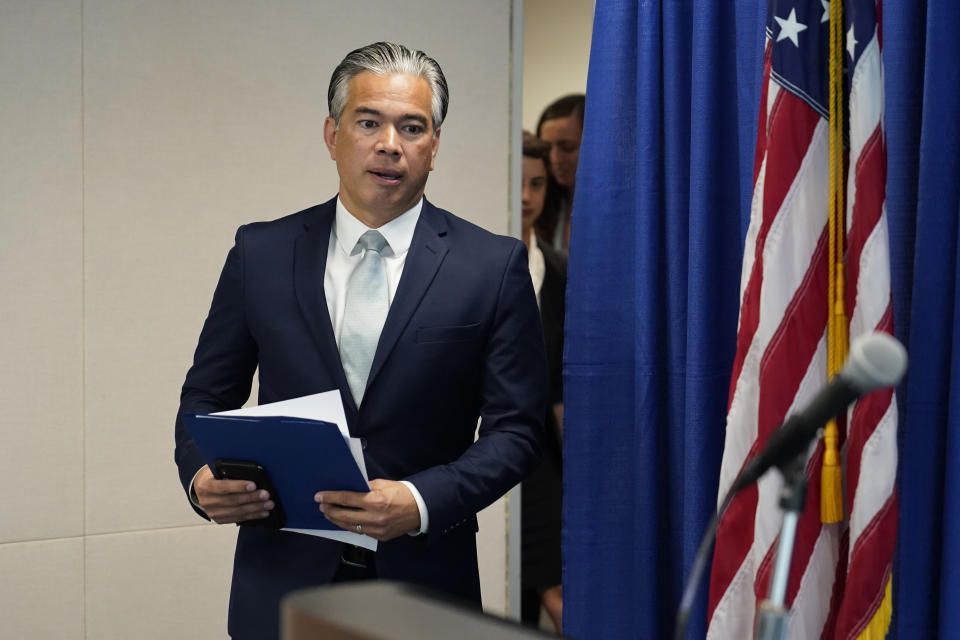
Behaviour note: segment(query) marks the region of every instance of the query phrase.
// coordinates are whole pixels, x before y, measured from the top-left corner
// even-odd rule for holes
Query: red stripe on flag
[[[854,545],[846,580],[843,600],[838,613],[834,637],[849,640],[857,637],[871,619],[882,601],[887,580],[890,574],[896,543],[898,506],[895,490]]]
[[[740,323],[727,407],[732,403],[737,381],[742,371],[743,363],[759,322],[760,308],[760,293],[763,276],[763,252],[767,234],[779,211],[785,197],[796,177],[812,139],[819,117],[806,103],[786,91],[780,91],[770,114],[771,122],[769,136],[767,140],[768,149],[762,208],[762,221],[756,238],[753,267],[741,302]]]
[[[848,285],[845,296],[847,317],[852,318],[854,313],[857,290],[856,284],[859,278],[860,260],[865,243],[882,216],[884,199],[885,155],[881,129],[878,127],[865,144],[859,157],[856,162],[855,175],[856,199],[853,206],[853,219],[848,237],[847,254]]]
[[[753,583],[754,596],[758,605],[768,596],[770,588],[770,578],[777,550],[779,544],[780,534],[778,534],[766,551],[762,560],[756,572]]]
[[[767,125],[767,109],[769,82],[772,60],[772,43],[768,38],[764,54],[763,80],[762,84],[758,122],[758,128],[753,177],[753,185],[755,190],[764,155],[766,153],[768,136]]]
[[[812,139],[815,130],[821,118],[807,103],[786,91],[780,91],[776,103],[780,105],[771,124],[770,135],[768,142],[767,161],[763,199],[764,223],[768,228],[774,216],[768,216],[768,212],[778,212],[791,186],[796,179]]]
[[[851,417],[847,439],[846,504],[853,506],[860,476],[863,448],[891,404],[894,400],[892,388],[872,392],[857,402]],[[892,334],[893,325],[892,310],[892,304],[888,304],[886,311],[875,330]]]
[[[771,338],[760,364],[760,377],[758,419],[758,439],[761,445],[784,420],[825,329],[827,320],[828,232],[826,224],[822,230],[804,277],[784,313],[784,318]]]
[[[754,484],[743,490],[733,499],[719,522],[716,536],[717,542],[715,547],[711,573],[708,601],[708,619],[712,617],[717,606],[747,555],[753,542],[754,534],[753,520],[758,498],[758,486]],[[724,543],[728,540],[738,542],[734,547]]]
[[[855,498],[860,476],[863,449],[880,420],[887,411],[893,399],[893,388],[875,391],[857,402],[851,419],[848,437],[847,479],[846,504],[853,505]]]

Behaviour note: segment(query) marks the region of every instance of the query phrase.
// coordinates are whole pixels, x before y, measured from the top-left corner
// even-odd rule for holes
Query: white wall
[[[557,98],[569,93],[585,93],[595,0],[524,0],[523,99],[523,128],[536,133],[536,124],[543,109]]]
[[[441,63],[451,84],[451,105],[428,195],[438,204],[497,232],[507,232],[509,200],[511,0],[425,0],[406,6],[384,0],[271,0],[138,1],[134,0],[8,0],[0,4],[0,266],[0,363],[0,460],[7,483],[0,515],[0,638],[224,638],[234,528],[205,524],[186,506],[173,462],[173,420],[183,379],[224,258],[238,224],[278,217],[326,199],[336,191],[336,174],[321,138],[329,72],[348,50],[379,39],[397,40],[427,51]],[[504,507],[499,503],[483,514],[481,544],[484,597],[489,610],[505,611]]]

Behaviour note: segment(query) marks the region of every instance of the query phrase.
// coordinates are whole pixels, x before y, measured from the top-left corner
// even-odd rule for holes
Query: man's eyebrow
[[[404,120],[413,120],[419,122],[425,126],[429,123],[425,116],[418,114],[404,114],[401,119]]]
[[[359,106],[354,109],[354,113],[359,114],[365,114],[383,117],[383,113],[376,109],[369,107]],[[400,120],[414,120],[426,126],[428,123],[428,119],[424,116],[420,114],[403,114],[400,118]]]
[[[354,112],[360,114],[367,114],[371,115],[382,116],[382,113],[378,110],[369,107],[359,106],[355,108]]]

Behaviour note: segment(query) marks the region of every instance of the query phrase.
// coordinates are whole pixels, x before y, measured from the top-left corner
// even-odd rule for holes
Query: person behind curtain
[[[558,188],[549,172],[550,145],[525,131],[523,138],[522,213],[522,234],[528,249],[529,266],[543,325],[547,357],[548,376],[546,427],[541,464],[522,484],[522,554],[522,594],[521,615],[523,622],[532,626],[538,625],[541,604],[560,633],[562,617],[561,554],[562,452],[562,362],[566,277],[566,256],[546,243],[538,240],[534,228],[537,221],[547,212],[554,212],[560,205]]]
[[[561,206],[553,210],[546,210],[538,221],[536,228],[538,235],[558,249],[569,251],[571,219],[577,169],[584,117],[585,94],[571,94],[558,99],[546,107],[540,117],[537,127],[537,137],[550,144],[549,160],[551,172],[560,188]]]

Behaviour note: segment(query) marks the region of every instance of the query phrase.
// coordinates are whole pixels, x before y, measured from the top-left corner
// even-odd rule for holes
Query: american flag
[[[723,497],[743,467],[790,412],[802,407],[827,381],[829,151],[828,120],[829,1],[825,0],[770,0],[751,215],[744,251],[737,349],[732,376],[719,493]],[[785,603],[792,608],[789,638],[858,638],[868,627],[882,638],[889,623],[891,574],[896,532],[896,405],[892,390],[870,394],[852,407],[841,430],[845,520],[832,524],[820,523],[820,471],[823,445],[818,443],[809,456],[807,505],[799,524]],[[846,241],[845,296],[850,338],[875,330],[893,332],[885,194],[886,163],[883,124],[883,72],[881,58],[880,0],[846,0],[843,9],[847,157],[845,204]],[[708,606],[708,638],[741,640],[752,636],[758,602],[766,598],[782,516],[777,500],[783,479],[773,471],[733,500],[721,518],[715,549]]]

